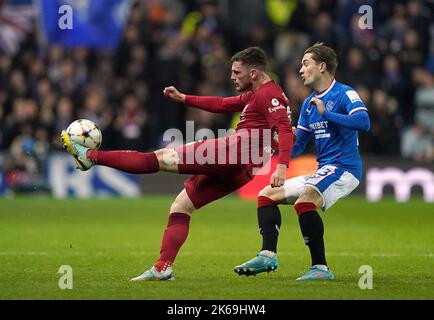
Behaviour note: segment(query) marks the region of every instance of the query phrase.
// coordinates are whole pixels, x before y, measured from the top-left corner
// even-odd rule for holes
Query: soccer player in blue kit
[[[258,193],[258,222],[263,241],[261,250],[252,260],[235,267],[234,271],[240,275],[254,275],[266,271],[274,271],[278,268],[277,251],[277,244],[281,221],[281,215],[277,204],[293,204],[299,219],[299,223],[304,240],[310,251],[312,264],[308,271],[296,280],[331,280],[336,278],[327,266],[324,243],[324,226],[317,209],[327,210],[338,200],[347,196],[358,186],[362,176],[362,163],[358,149],[358,131],[369,131],[370,121],[366,107],[355,90],[349,86],[336,81],[334,77],[338,63],[335,51],[322,43],[317,43],[305,51],[299,73],[305,86],[312,88],[313,92],[302,104],[296,132],[297,140],[293,148],[292,157],[296,157],[302,153],[310,139],[314,137],[317,154],[318,169],[314,174],[287,179],[282,187],[276,187],[270,184]]]

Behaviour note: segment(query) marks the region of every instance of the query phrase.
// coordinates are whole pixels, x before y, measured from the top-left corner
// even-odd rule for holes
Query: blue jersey
[[[320,94],[313,92],[303,103],[301,110],[297,128],[309,132],[311,137],[315,138],[315,144],[317,151],[317,160],[320,167],[327,165],[334,165],[344,169],[350,172],[360,181],[362,174],[362,164],[358,148],[358,131],[340,126],[326,119],[324,115],[320,115],[315,105],[310,105],[309,101],[315,97],[323,101],[324,105],[328,111],[344,115],[350,115],[355,112],[361,110],[368,110],[354,89],[348,86],[334,80],[329,88],[324,92]]]

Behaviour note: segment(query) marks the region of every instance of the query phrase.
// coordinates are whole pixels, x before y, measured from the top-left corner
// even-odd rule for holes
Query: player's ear
[[[258,70],[254,68],[250,69],[250,76],[252,80],[256,80],[258,76]]]
[[[322,73],[326,72],[327,68],[327,66],[325,62],[320,62],[320,72]]]

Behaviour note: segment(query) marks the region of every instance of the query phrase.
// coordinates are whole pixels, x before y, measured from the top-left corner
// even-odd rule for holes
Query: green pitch
[[[256,207],[254,202],[244,202],[234,197],[225,198],[196,212],[191,222],[190,235],[179,255],[174,268],[176,280],[171,282],[128,282],[130,278],[141,273],[157,259],[163,230],[167,220],[167,211],[173,197],[155,196],[132,200],[58,200],[39,198],[0,199],[0,299],[395,299],[434,299],[434,206],[417,199],[401,205],[389,200],[378,203],[368,203],[362,198],[348,198],[335,205],[327,214],[323,215],[328,262],[337,279],[331,282],[297,282],[293,279],[304,273],[309,265],[310,258],[301,236],[296,216],[291,206],[281,206],[283,222],[278,250],[280,266],[278,272],[246,278],[237,275],[231,270],[234,266],[253,257],[261,245],[256,222]],[[73,271],[73,290],[60,290],[57,283],[62,275],[57,272],[62,265],[70,265]],[[359,267],[367,264],[373,269],[373,290],[359,289]]]

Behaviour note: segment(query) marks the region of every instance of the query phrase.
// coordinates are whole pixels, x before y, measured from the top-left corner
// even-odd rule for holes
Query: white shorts
[[[301,176],[296,177],[286,180],[283,186],[285,194],[286,202],[289,204],[293,204],[301,194],[306,186],[312,187],[314,189],[320,194],[323,200],[323,205],[322,210],[325,211],[331,207],[336,201],[349,195],[359,184],[359,180],[355,178],[353,174],[343,169],[330,165],[325,165],[316,171],[314,174]]]

